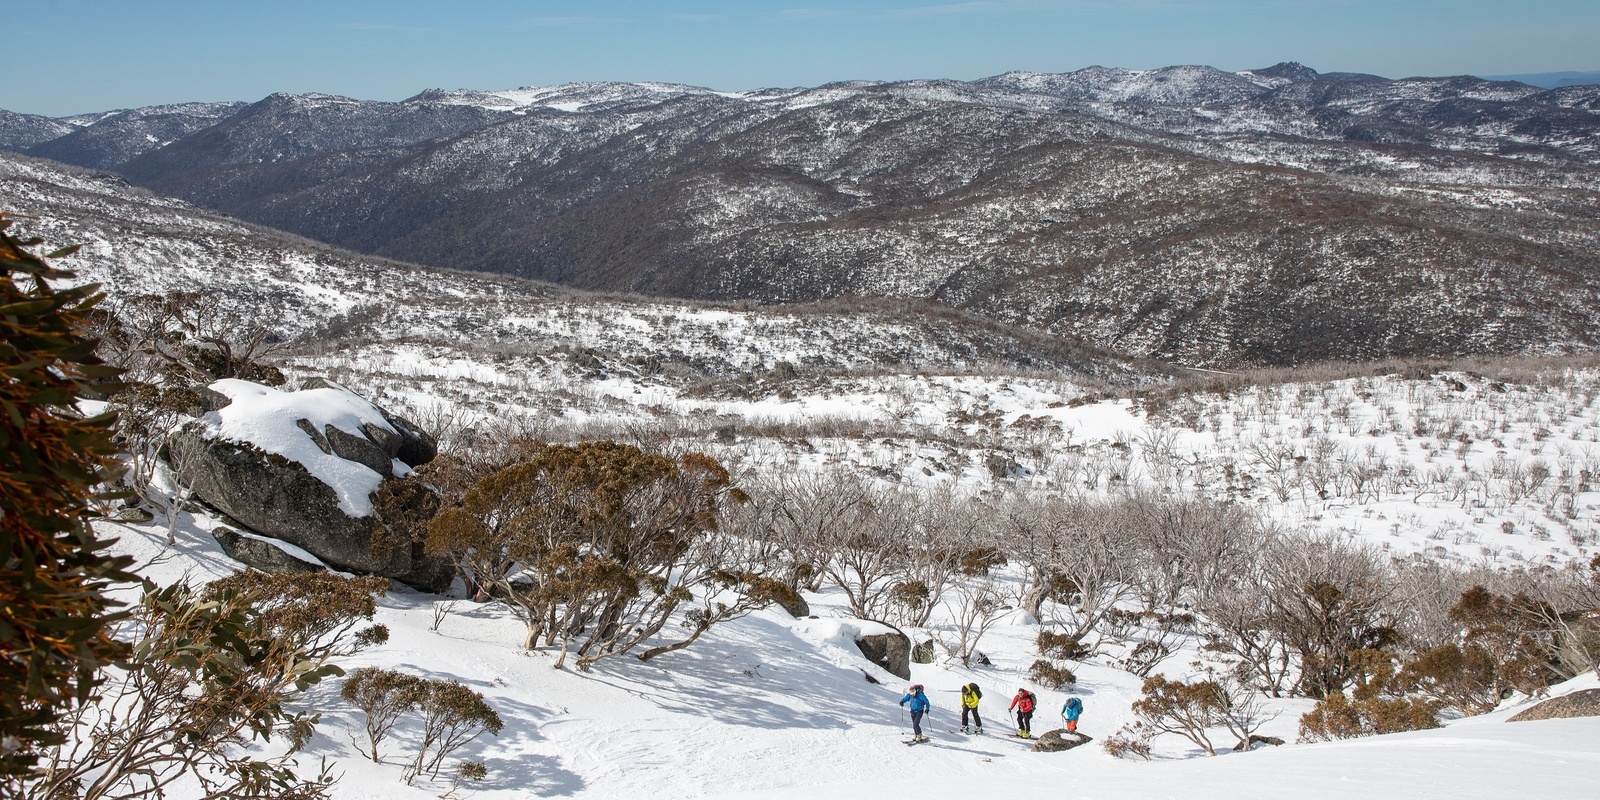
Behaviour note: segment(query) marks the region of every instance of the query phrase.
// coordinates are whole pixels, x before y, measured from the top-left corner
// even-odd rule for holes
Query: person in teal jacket
[[[1081,715],[1083,706],[1081,700],[1075,696],[1069,696],[1065,702],[1062,709],[1062,716],[1068,732],[1076,732],[1079,718]]]
[[[920,723],[924,715],[931,710],[931,705],[921,684],[912,684],[900,701],[900,705],[910,708],[913,729],[913,742],[923,742],[928,740],[923,736]]]

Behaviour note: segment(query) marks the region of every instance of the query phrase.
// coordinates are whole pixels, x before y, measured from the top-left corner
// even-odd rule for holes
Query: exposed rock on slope
[[[1092,737],[1079,732],[1069,732],[1064,729],[1056,729],[1047,732],[1040,736],[1031,749],[1035,752],[1059,752],[1072,749],[1092,741]]]
[[[1507,721],[1511,722],[1596,716],[1600,716],[1600,689],[1588,689],[1575,692],[1541,702],[1510,717]]]
[[[259,571],[271,574],[298,573],[325,571],[323,567],[290,554],[270,541],[248,536],[225,526],[220,526],[212,530],[212,535],[229,557]]]
[[[901,679],[910,680],[910,658],[911,644],[909,638],[899,631],[890,630],[878,633],[863,634],[855,640],[857,647],[868,660]]]
[[[341,388],[330,385],[289,393],[237,380],[223,380],[211,386],[233,401],[178,432],[168,441],[167,452],[177,474],[202,499],[254,532],[299,546],[336,568],[387,576],[425,589],[440,590],[448,586],[452,574],[447,564],[423,557],[417,548],[397,548],[375,555],[372,538],[383,522],[375,515],[371,499],[381,483],[412,467],[398,457],[401,453],[431,453],[431,442],[417,441],[412,427],[392,425],[383,411]]]

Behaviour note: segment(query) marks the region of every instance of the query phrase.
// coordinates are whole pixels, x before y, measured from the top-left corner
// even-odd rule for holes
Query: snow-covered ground
[[[897,704],[906,685],[870,664],[849,645],[850,622],[833,595],[811,595],[815,619],[795,619],[774,608],[719,626],[693,647],[643,664],[630,657],[602,660],[589,672],[552,669],[552,654],[520,650],[521,623],[502,608],[396,590],[382,600],[377,620],[389,626],[391,640],[349,660],[344,666],[378,665],[426,677],[456,679],[481,692],[507,723],[498,736],[485,736],[458,754],[486,764],[489,777],[457,790],[460,797],[805,797],[874,798],[910,793],[918,797],[1031,796],[1166,798],[1230,796],[1319,798],[1370,797],[1590,797],[1600,768],[1600,718],[1503,724],[1527,699],[1510,700],[1497,712],[1453,722],[1442,730],[1230,753],[1223,734],[1215,759],[1174,741],[1158,740],[1154,762],[1116,760],[1093,744],[1063,754],[1032,753],[1028,743],[1007,736],[1006,700],[1022,683],[1036,627],[1013,617],[983,640],[993,666],[913,665],[913,680],[927,685],[933,704],[929,746],[905,747],[908,725]],[[318,687],[301,703],[321,709],[324,721],[301,762],[314,766],[323,758],[336,762],[336,798],[429,798],[451,789],[445,780],[403,783],[401,760],[416,731],[404,725],[384,749],[385,763],[370,762],[352,745],[363,724],[360,714],[338,699],[337,678]],[[204,532],[215,520],[186,518],[172,547],[162,526],[116,526],[122,551],[139,556],[147,574],[160,580],[209,580],[235,568]],[[1081,729],[1098,740],[1128,721],[1140,679],[1110,667],[1075,663],[1086,708]],[[958,686],[975,681],[983,687],[988,735],[955,734]],[[1296,700],[1275,702],[1279,715],[1260,732],[1294,741],[1297,718],[1310,704]],[[1065,694],[1042,690],[1035,733],[1051,729]],[[1554,688],[1555,694],[1600,685],[1592,674]],[[438,630],[432,630],[437,605],[453,603]],[[1187,668],[1173,660],[1166,670],[1179,675]]]

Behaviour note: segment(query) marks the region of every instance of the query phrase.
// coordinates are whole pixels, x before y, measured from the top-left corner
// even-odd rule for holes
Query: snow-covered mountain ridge
[[[1593,86],[1553,90],[1467,78],[1384,79],[1281,66],[1236,74],[1198,66],[1139,71],[1093,68],[1062,75],[1011,73],[977,81],[849,82],[809,88],[730,92],[662,84],[573,84],[502,91],[427,91],[398,104],[279,94],[241,108],[201,106],[67,122],[6,116],[7,145],[43,157],[118,171],[137,184],[239,217],[356,250],[438,266],[508,273],[590,289],[709,299],[790,302],[858,295],[928,298],[999,320],[1141,356],[1212,366],[1306,363],[1331,358],[1564,352],[1594,347],[1600,123]]]

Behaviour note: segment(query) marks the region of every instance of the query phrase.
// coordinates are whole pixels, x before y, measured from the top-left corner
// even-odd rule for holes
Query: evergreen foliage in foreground
[[[0,217],[0,406],[0,775],[20,775],[38,761],[39,749],[61,741],[54,724],[66,709],[90,700],[99,681],[97,669],[125,657],[129,648],[109,635],[108,624],[121,616],[104,592],[114,582],[137,580],[126,571],[132,560],[105,554],[109,541],[97,539],[89,524],[96,485],[105,483],[113,469],[116,449],[111,440],[112,415],[83,417],[74,406],[92,381],[113,379],[117,373],[94,356],[96,342],[84,333],[89,314],[102,297],[94,285],[57,289],[48,283],[73,277],[27,251],[36,241],[18,241],[5,232],[11,221]]]

